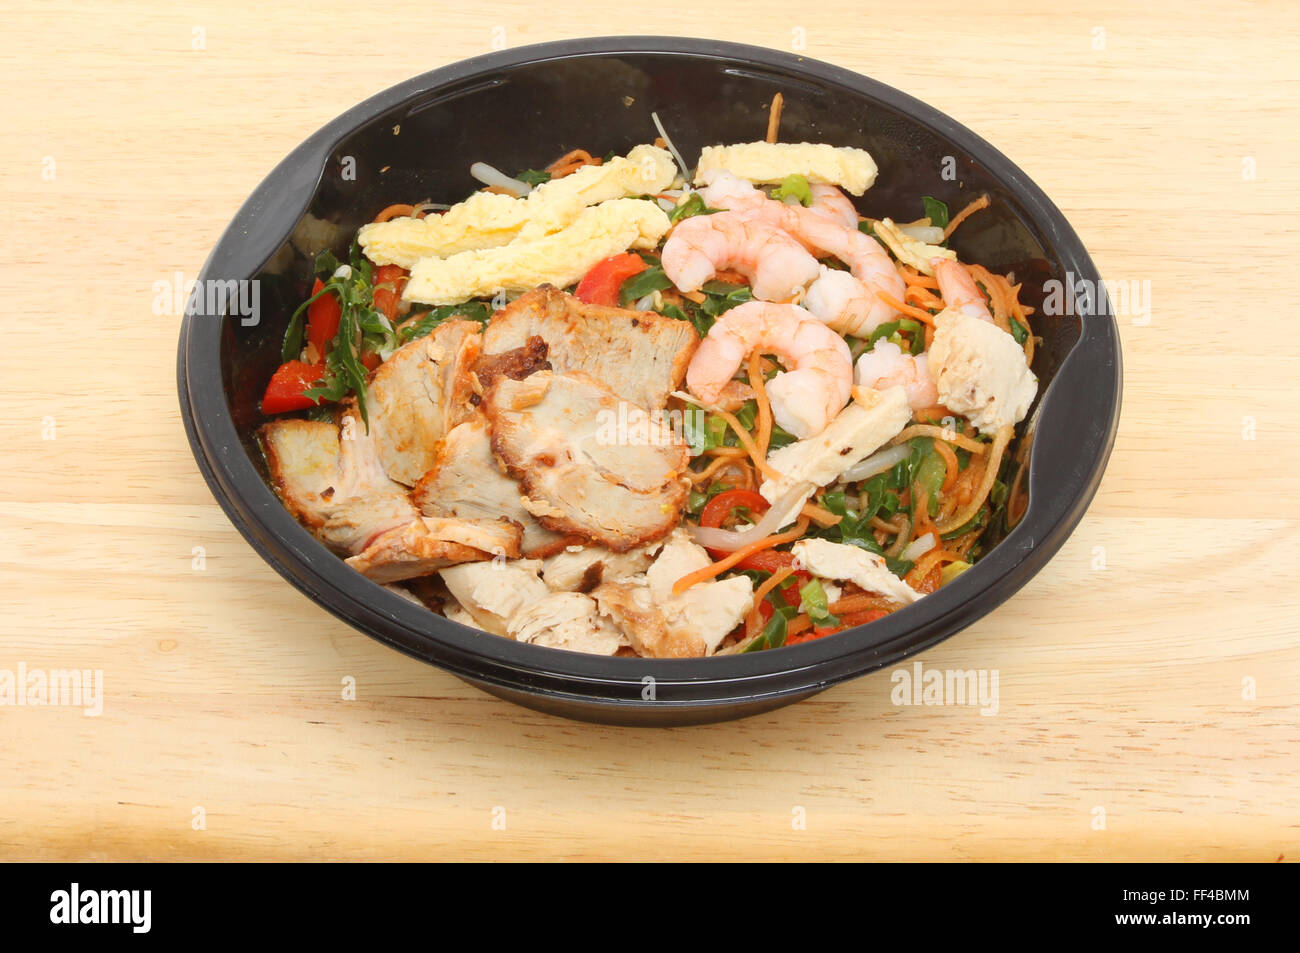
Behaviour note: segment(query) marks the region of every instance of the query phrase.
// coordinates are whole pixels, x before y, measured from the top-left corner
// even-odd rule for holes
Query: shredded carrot
[[[1006,280],[993,275],[980,265],[967,265],[966,268],[972,279],[982,285],[988,295],[990,308],[996,325],[1002,330],[1010,334],[1009,311],[1003,295],[1003,287]]]
[[[929,289],[918,285],[909,285],[906,289],[903,299],[905,303],[912,304],[928,309],[943,310],[944,302]]]
[[[836,525],[841,522],[841,517],[818,505],[809,502],[804,504],[801,513],[807,516],[814,522],[823,527],[828,527]]]
[[[943,562],[950,562],[963,561],[962,556],[952,551],[936,547],[918,558],[917,562],[904,578],[904,582],[916,589],[936,566]]]
[[[546,167],[545,171],[549,172],[552,179],[564,177],[587,165],[601,165],[604,160],[600,157],[592,157],[586,150],[575,149],[556,160]]]
[[[739,458],[748,457],[748,452],[742,447],[716,447],[705,451],[703,455],[714,457]]]
[[[750,387],[754,392],[757,403],[757,421],[758,425],[757,446],[760,453],[765,459],[768,451],[772,429],[772,414],[770,404],[766,394],[764,377],[761,369],[762,355],[757,348],[750,356],[748,368],[748,376]]]
[[[919,422],[927,422],[941,421],[945,418],[957,416],[944,405],[939,404],[917,410],[913,414],[913,419]]]
[[[757,633],[761,618],[759,607],[768,593],[769,593],[793,574],[794,570],[793,566],[787,566],[777,570],[754,591],[753,600],[753,605],[746,618],[746,634],[750,639]]]
[[[410,217],[414,211],[414,206],[409,204],[393,204],[385,208],[378,213],[373,220],[374,223],[380,223],[385,222],[395,217]]]
[[[778,142],[778,133],[783,107],[783,93],[777,92],[772,99],[766,135],[766,142],[773,143]]]
[[[877,291],[878,298],[890,307],[903,314],[913,317],[926,324],[934,324],[934,316],[924,309],[905,304],[894,298],[886,292]]]
[[[713,578],[733,567],[754,553],[797,540],[806,532],[809,525],[809,517],[801,515],[795,527],[783,533],[777,533],[737,550],[723,559],[681,577],[673,584],[673,594],[678,595],[697,583]]]
[[[872,593],[861,593],[848,596],[828,606],[828,611],[842,618],[846,616],[865,611],[883,611],[887,613],[895,611],[899,608],[898,604]],[[787,622],[787,638],[802,633],[813,626],[808,615],[799,614]]]
[[[717,408],[710,411],[724,420],[736,434],[742,445],[749,454],[756,468],[765,478],[774,480],[781,479],[783,475],[772,468],[767,464],[764,454],[760,452],[751,434],[739,422],[734,415],[724,410]]]
[[[950,220],[944,231],[945,241],[959,225],[968,217],[975,212],[988,207],[990,203],[988,195],[984,194],[969,204],[960,212]]]
[[[938,282],[936,278],[924,274],[902,263],[898,263],[897,267],[908,286],[912,286],[924,289],[933,290],[938,290]]]
[[[950,518],[947,522],[936,527],[942,535],[962,526],[975,516],[988,496],[998,472],[1003,454],[1014,433],[1014,426],[1007,425],[998,430],[988,454],[986,465],[980,485],[969,502],[955,515]]]
[[[934,449],[944,460],[947,472],[941,490],[946,493],[952,487],[960,473],[959,462],[955,453],[947,442],[943,440],[935,440],[932,445]]]

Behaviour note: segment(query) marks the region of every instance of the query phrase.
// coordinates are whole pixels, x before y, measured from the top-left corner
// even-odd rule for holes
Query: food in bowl
[[[959,261],[946,242],[962,221],[989,204],[983,195],[952,216],[944,203],[919,195],[910,221],[864,218],[853,203],[875,180],[876,165],[867,151],[824,143],[778,143],[779,97],[764,141],[707,146],[691,169],[666,136],[602,158],[577,149],[543,168],[509,175],[476,162],[473,173],[486,187],[454,205],[389,205],[358,231],[345,264],[326,252],[316,257],[314,287],[288,325],[281,364],[266,388],[259,438],[276,493],[297,519],[357,571],[463,624],[519,641],[597,654],[676,658],[765,651],[821,638],[886,616],[946,584],[983,556],[992,527],[1013,525],[1027,506],[1022,467],[1012,468],[1008,447],[1037,393],[1030,309],[1019,302],[1015,278]]]

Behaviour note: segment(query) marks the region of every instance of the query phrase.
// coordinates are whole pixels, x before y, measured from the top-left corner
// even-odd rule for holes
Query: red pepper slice
[[[281,365],[271,378],[261,404],[262,413],[268,416],[315,406],[321,400],[304,397],[303,393],[321,380],[325,372],[325,364],[308,364],[300,361],[292,360]]]
[[[322,295],[308,306],[307,317],[307,339],[314,348],[319,359],[323,359],[327,349],[337,333],[341,315],[340,303],[334,293]],[[325,286],[320,279],[316,279],[313,286],[312,295],[320,293]]]
[[[391,321],[396,320],[400,307],[401,295],[410,274],[398,265],[384,265],[375,269],[373,277],[373,292],[372,299],[374,307],[382,313]]]
[[[629,278],[646,269],[647,265],[640,256],[633,253],[625,253],[609,257],[595,264],[578,284],[574,295],[586,303],[615,307],[619,306],[619,294],[622,284]]]

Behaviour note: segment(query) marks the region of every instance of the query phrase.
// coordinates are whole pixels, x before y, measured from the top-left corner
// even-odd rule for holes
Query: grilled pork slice
[[[522,552],[525,557],[540,558],[563,550],[568,540],[566,536],[543,527],[523,506],[520,485],[502,472],[492,456],[487,420],[482,414],[477,414],[451,430],[443,441],[430,468],[411,493],[411,500],[423,515],[433,517],[458,517],[470,519],[492,519],[505,517],[522,527]]]
[[[689,459],[689,449],[659,419],[632,408],[593,378],[582,372],[539,371],[521,381],[500,378],[486,394],[482,405],[490,428],[493,454],[520,483],[523,494],[522,506],[547,528],[562,534],[574,534],[620,553],[666,535],[679,523],[687,498],[687,483],[681,479]]]
[[[635,406],[650,410],[662,410],[671,391],[680,388],[699,337],[690,323],[648,312],[590,305],[551,286],[544,285],[519,297],[494,315],[483,335],[483,354],[490,355],[518,348],[537,335],[549,345],[549,360],[555,372],[583,371]]]
[[[515,522],[496,520],[431,519],[421,516],[403,486],[389,479],[380,463],[373,433],[368,434],[357,415],[354,401],[343,406],[340,426],[330,423],[291,419],[269,422],[258,431],[274,487],[288,510],[326,545],[347,558],[348,563],[375,581],[390,582],[422,576],[455,563],[489,559],[496,555],[517,556],[522,530]]]
[[[374,371],[367,385],[370,425],[380,462],[390,478],[410,487],[432,466],[438,443],[448,431],[472,414],[474,391],[469,372],[479,355],[481,339],[477,322],[454,318],[439,325],[432,333],[402,346]]]

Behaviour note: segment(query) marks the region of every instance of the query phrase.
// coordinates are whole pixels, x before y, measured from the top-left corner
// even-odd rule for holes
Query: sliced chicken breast
[[[619,396],[645,410],[662,410],[671,391],[680,388],[699,339],[691,324],[655,313],[589,305],[547,284],[522,295],[494,315],[483,335],[483,354],[492,355],[520,347],[535,335],[548,343],[550,364],[557,373],[582,370]]]
[[[407,524],[419,515],[402,486],[390,480],[379,465],[371,436],[354,420],[349,426],[354,439],[340,440],[340,428],[332,423],[291,419],[272,421],[258,431],[274,487],[287,509],[331,549],[346,555],[358,554],[371,539],[386,531]]]
[[[444,519],[424,517],[379,534],[361,553],[346,560],[347,564],[373,580],[380,582],[393,582],[426,575],[449,566],[499,557],[518,558],[521,534],[518,525],[506,520],[482,520]]]
[[[492,455],[487,420],[481,413],[452,429],[443,441],[430,468],[411,493],[412,502],[424,516],[476,519],[506,518],[518,524],[522,531],[522,554],[529,558],[544,557],[563,550],[570,537],[545,528],[521,505],[522,493],[518,482],[503,473]]]
[[[354,401],[344,404],[338,424],[293,419],[272,421],[258,431],[274,487],[288,510],[326,545],[347,558],[349,564],[375,581],[392,582],[421,576],[455,563],[489,559],[496,555],[518,556],[522,527],[507,520],[426,519],[419,513],[404,487],[389,479],[380,463],[373,432],[367,433],[357,414]]]
[[[508,625],[515,615],[528,606],[540,602],[550,591],[537,575],[542,563],[536,560],[494,561],[466,563],[441,570],[440,575],[450,593],[482,630],[509,637]]]
[[[692,541],[686,531],[679,529],[671,535],[644,577],[602,584],[591,593],[603,612],[623,631],[638,654],[649,657],[699,657],[713,654],[726,636],[740,624],[753,605],[752,582],[744,576],[699,583],[679,595],[672,593],[673,584],[684,575],[708,565],[711,561],[707,552]]]
[[[689,491],[682,477],[689,460],[689,449],[667,427],[643,413],[639,421],[631,421],[625,402],[584,372],[538,371],[522,381],[499,379],[484,397],[483,408],[490,427],[493,454],[520,483],[523,493],[522,507],[556,533],[577,535],[620,553],[665,536],[679,523]]]
[[[475,396],[470,371],[479,355],[481,340],[478,322],[454,318],[441,324],[430,334],[402,346],[372,373],[367,389],[370,426],[380,462],[390,478],[410,487],[432,466],[437,446],[448,431],[473,413]]]
[[[543,561],[542,578],[551,589],[588,593],[604,582],[623,581],[647,570],[659,546],[657,542],[622,553],[616,553],[600,545],[570,546]]]
[[[574,592],[553,592],[515,614],[508,624],[507,633],[517,641],[594,654],[612,655],[630,642],[619,628],[601,616],[597,603],[589,596]]]

